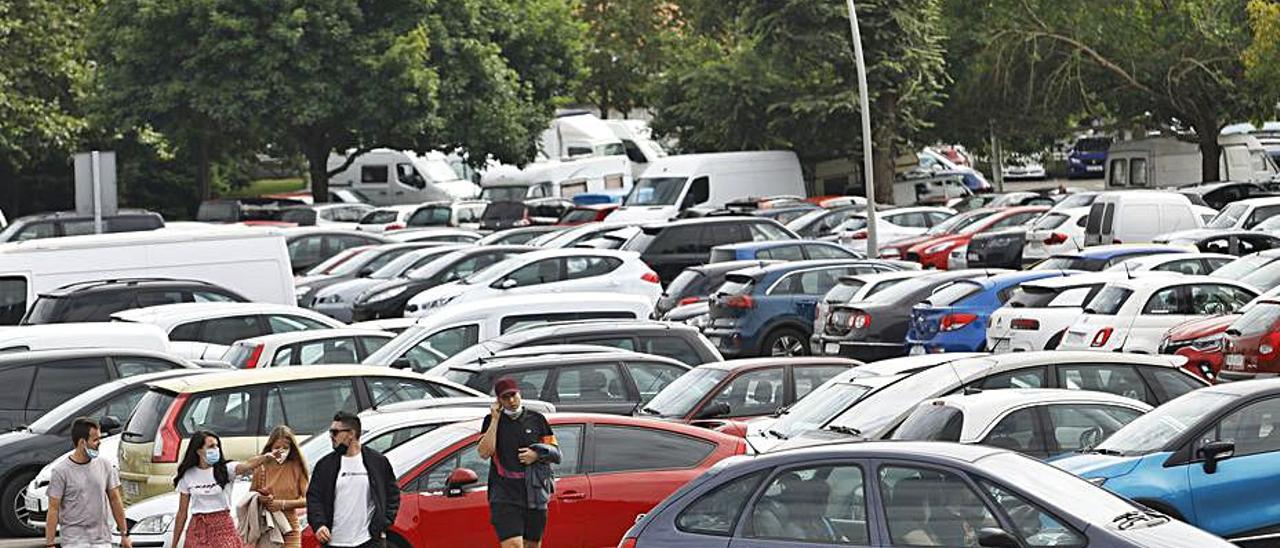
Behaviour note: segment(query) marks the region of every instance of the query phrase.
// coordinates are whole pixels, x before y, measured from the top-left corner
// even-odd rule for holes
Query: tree
[[[584,102],[595,106],[606,119],[611,111],[618,111],[625,117],[632,109],[646,105],[646,89],[652,78],[659,74],[665,64],[679,11],[675,4],[661,0],[583,0],[578,10],[579,17],[587,24],[587,46],[584,60],[588,73],[582,84],[580,98]]]

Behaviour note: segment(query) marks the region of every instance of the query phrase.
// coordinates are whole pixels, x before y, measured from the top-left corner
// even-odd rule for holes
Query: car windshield
[[[483,188],[481,192],[480,198],[492,202],[519,202],[524,200],[528,191],[528,186],[498,186]]]
[[[1235,203],[1229,205],[1217,214],[1206,226],[1206,228],[1220,229],[1231,228],[1235,226],[1248,210],[1248,205],[1239,203]]]
[[[1115,315],[1134,291],[1126,288],[1115,286],[1106,286],[1085,306],[1084,311],[1089,314],[1106,315]]]
[[[996,213],[994,210],[982,210],[978,211],[971,211],[951,217],[925,231],[927,235],[934,235],[953,234]]]
[[[305,273],[306,276],[311,276],[337,274],[342,274],[339,269],[357,257],[364,254],[373,249],[371,246],[364,246],[343,251],[324,261],[314,267]],[[358,264],[355,268],[359,268]]]
[[[894,303],[902,300],[913,294],[933,286],[940,285],[941,282],[933,276],[925,274],[917,278],[911,278],[882,290],[875,294],[867,297],[867,301],[879,303]],[[905,303],[908,307],[917,303]]]
[[[48,433],[60,423],[70,418],[71,413],[83,412],[85,407],[97,400],[106,396],[120,387],[110,383],[93,388],[80,394],[58,405],[34,421],[29,427],[32,432],[41,433]],[[127,417],[116,417],[123,422]]]
[[[857,294],[860,289],[866,285],[865,281],[855,278],[848,278],[841,281],[828,292],[823,300],[832,303],[840,302],[841,303],[848,302]]]
[[[664,417],[684,417],[713,389],[730,373],[726,370],[709,368],[695,368],[674,380],[645,405],[641,410],[643,414]]]
[[[812,210],[797,210],[802,214],[797,217],[787,222],[786,227],[792,231],[799,232],[828,213],[827,209],[816,209]]]
[[[1097,259],[1078,256],[1064,255],[1055,255],[1036,264],[1032,269],[1035,270],[1079,270],[1096,272],[1102,270],[1107,264],[1106,259]]]
[[[1238,320],[1231,325],[1231,329],[1243,336],[1255,336],[1264,334],[1273,329],[1280,317],[1280,304],[1269,302],[1262,302],[1250,307]]]
[[[869,395],[831,421],[831,426],[853,429],[865,436],[878,437],[898,418],[906,414],[921,401],[958,388],[962,383],[954,364],[943,364],[908,376]],[[990,360],[979,360],[970,365],[971,369],[986,369],[995,364]]]
[[[448,226],[451,220],[452,212],[451,207],[447,205],[441,206],[431,206],[420,208],[413,213],[406,222],[407,226],[415,227],[432,226]]]
[[[1253,230],[1272,232],[1280,232],[1280,215],[1273,215],[1252,226]],[[1,237],[0,241],[5,241]]]
[[[960,409],[945,405],[940,401],[919,404],[912,412],[894,432],[890,439],[898,440],[939,441],[960,442],[961,438],[964,415]]]
[[[1251,274],[1256,272],[1271,264],[1276,259],[1255,254],[1238,258],[1212,272],[1213,277],[1230,279],[1231,280],[1242,281]]]
[[[1055,205],[1054,209],[1070,209],[1090,206],[1098,197],[1098,193],[1080,193],[1067,196],[1062,201]]]
[[[1207,415],[1208,411],[1219,408],[1238,396],[1207,390],[1197,390],[1176,398],[1137,418],[1117,431],[1098,445],[1095,450],[1099,452],[1115,452],[1122,456],[1137,456],[1164,450],[1175,440]]]
[[[1043,287],[1032,285],[1022,285],[1015,288],[1006,302],[1006,306],[1014,308],[1035,308],[1046,307],[1059,293],[1059,289]]]
[[[1108,150],[1111,143],[1111,138],[1083,138],[1077,140],[1073,148],[1075,151],[1086,152],[1104,152]]]
[[[682,177],[658,177],[656,178],[643,178],[636,180],[633,187],[624,200],[624,206],[674,205],[683,189],[686,178]]]
[[[847,408],[867,395],[874,388],[868,385],[840,382],[822,385],[787,409],[784,413],[772,426],[770,430],[778,436],[789,438],[803,432],[817,429]]]

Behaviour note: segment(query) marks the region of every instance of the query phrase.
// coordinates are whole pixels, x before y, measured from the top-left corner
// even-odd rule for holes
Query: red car
[[[1233,381],[1280,376],[1280,300],[1262,300],[1252,304],[1226,331],[1223,340],[1223,367],[1219,374],[1220,381]]]
[[[1172,328],[1167,332],[1159,350],[1163,354],[1174,354],[1188,358],[1188,362],[1184,365],[1184,369],[1210,382],[1217,382],[1223,363],[1223,354],[1222,345],[1224,333],[1231,324],[1240,318],[1241,314],[1226,314],[1187,321]]]
[[[942,270],[948,269],[949,258],[954,250],[962,253],[974,235],[992,230],[1016,227],[1031,221],[1049,210],[1049,206],[1021,206],[1000,209],[989,215],[954,232],[919,242],[907,249],[904,259],[921,263],[926,268],[930,267]]]
[[[556,226],[572,226],[594,222],[603,221],[609,214],[618,209],[619,204],[600,204],[580,206],[573,207],[565,212],[558,220]]]
[[[747,447],[744,439],[684,424],[633,417],[592,414],[558,413],[547,415],[563,454],[562,464],[556,466],[556,490],[548,509],[548,522],[543,545],[550,547],[613,547],[640,515],[649,511],[670,494],[724,458],[745,453]],[[485,486],[489,463],[477,454],[481,421],[473,420],[441,427],[405,442],[387,455],[395,468],[409,470],[398,479],[402,493],[399,513],[388,533],[388,547],[445,548],[497,546],[490,520]],[[319,548],[311,530],[306,527],[303,534],[303,547]],[[415,465],[395,461],[410,458],[419,460]]]
[[[879,245],[882,258],[901,258],[905,257],[909,249],[920,243],[938,238],[946,235],[953,234],[966,227],[998,212],[996,209],[976,209],[955,215],[930,228],[923,234],[899,239]]]

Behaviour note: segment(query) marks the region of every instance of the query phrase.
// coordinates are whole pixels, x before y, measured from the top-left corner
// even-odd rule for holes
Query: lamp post
[[[873,168],[870,116],[866,71],[859,25],[853,0],[846,0],[848,10],[858,78],[864,164],[864,181],[867,203],[867,256],[871,258],[878,257],[875,191],[875,182]]]

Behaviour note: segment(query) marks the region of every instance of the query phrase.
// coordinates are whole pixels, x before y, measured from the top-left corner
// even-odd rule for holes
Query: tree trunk
[[[211,159],[209,137],[205,134],[201,133],[196,135],[196,175],[198,187],[198,196],[201,201],[212,199],[212,180]]]
[[[875,199],[878,204],[895,204],[893,186],[896,174],[895,163],[895,151],[893,145],[876,143],[873,147],[872,155],[875,192]]]
[[[325,203],[329,201],[328,191],[329,175],[327,166],[330,148],[323,138],[314,138],[303,145],[303,152],[307,160],[312,198],[314,203]]]
[[[1198,146],[1201,154],[1201,178],[1203,182],[1215,182],[1221,180],[1220,165],[1221,148],[1218,142],[1218,130],[1216,124],[1201,127],[1197,127]]]

